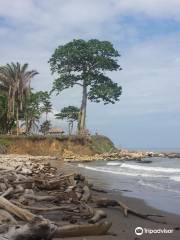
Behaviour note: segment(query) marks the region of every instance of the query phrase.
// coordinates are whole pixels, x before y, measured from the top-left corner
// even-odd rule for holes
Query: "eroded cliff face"
[[[47,137],[25,137],[3,137],[1,140],[1,147],[4,151],[0,153],[17,154],[28,154],[36,156],[37,155],[45,156],[50,155],[62,156],[68,154],[68,153],[82,155],[86,155],[91,156],[97,153],[101,153],[110,151],[114,146],[112,142],[107,138],[103,136],[93,136],[87,139],[80,137],[75,136],[70,138],[66,137],[59,138]]]

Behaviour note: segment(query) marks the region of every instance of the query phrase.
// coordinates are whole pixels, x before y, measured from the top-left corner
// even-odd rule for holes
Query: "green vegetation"
[[[60,113],[56,114],[55,115],[56,119],[60,119],[65,120],[63,119],[67,120],[68,124],[69,134],[70,135],[72,134],[74,122],[78,120],[79,116],[80,109],[74,106],[67,106],[69,107],[64,107],[61,111]]]
[[[4,138],[0,138],[0,154],[2,154],[6,153],[7,149],[7,148],[10,144],[10,141],[8,139]]]
[[[40,132],[42,132],[45,136],[47,134],[50,129],[51,125],[51,122],[47,120],[43,122],[40,127]]]
[[[15,128],[18,136],[21,127],[25,128],[24,133],[29,134],[39,128],[39,121],[43,113],[47,114],[46,115],[46,119],[49,112],[51,112],[52,106],[50,99],[50,93],[41,91],[35,93],[30,87],[30,81],[34,76],[38,74],[35,70],[27,71],[28,63],[21,66],[18,62],[17,64],[12,63],[5,66],[0,67],[0,133],[3,134],[7,133],[11,134]],[[21,122],[21,124],[18,123]]]
[[[28,94],[30,87],[30,82],[33,77],[38,74],[38,72],[34,70],[29,71],[28,69],[28,65],[27,63],[22,65],[18,63],[11,63],[0,67],[0,87],[1,91],[5,93],[7,98],[7,119],[10,120],[16,118],[16,125],[17,133],[18,135],[19,127],[19,117],[20,111],[24,110],[23,109],[23,103],[25,98]]]
[[[40,105],[42,101],[41,98],[42,92],[37,92],[33,93],[30,89],[29,92],[29,93],[25,100],[24,105],[24,110],[21,116],[21,120],[24,122],[21,125],[21,127],[25,126],[25,133],[28,134],[33,130],[38,129],[38,125],[39,121],[40,118],[42,113]]]
[[[80,110],[79,125],[79,132],[83,132],[85,129],[86,112],[87,104],[87,98],[92,102],[98,102],[102,101],[106,104],[110,103],[114,104],[117,100],[118,101],[121,94],[121,88],[118,84],[113,82],[104,72],[110,71],[114,71],[121,70],[118,60],[119,55],[118,51],[114,49],[113,45],[107,41],[101,41],[94,39],[87,41],[79,39],[81,40],[74,40],[64,45],[59,46],[55,51],[49,61],[51,68],[52,74],[58,75],[58,78],[54,82],[52,91],[56,91],[58,95],[62,91],[68,88],[73,87],[77,85],[81,87],[83,92],[81,106]]]
[[[0,135],[0,154],[7,153],[12,153],[16,148],[16,153],[23,154],[33,154],[37,155],[46,154],[60,154],[66,149],[71,151],[75,154],[84,155],[90,155],[99,154],[107,152],[109,153],[116,149],[111,141],[111,140],[104,136],[98,135],[93,135],[88,138],[81,135],[62,136],[54,137],[47,135],[48,136],[42,135],[34,135],[28,136],[18,135],[20,136],[14,135]],[[44,153],[43,151],[44,148]]]
[[[48,112],[49,114],[52,110],[52,105],[50,99],[51,98],[49,93],[46,91],[45,92],[41,92],[41,100],[43,105],[41,109],[42,113],[45,113],[46,115],[46,123],[48,120]]]
[[[38,139],[38,136],[33,134],[39,134],[39,138],[43,137],[39,133],[46,136],[52,126],[51,122],[48,116],[49,113],[53,112],[53,107],[51,101],[51,95],[54,91],[58,94],[64,90],[71,87],[78,86],[82,88],[82,97],[81,106],[77,107],[71,105],[63,108],[59,113],[55,114],[55,118],[67,121],[69,132],[69,138],[83,143],[87,138],[90,148],[98,152],[111,151],[113,144],[106,137],[92,136],[86,126],[86,115],[87,101],[95,102],[99,103],[101,101],[105,104],[114,103],[119,100],[122,91],[121,86],[111,80],[107,74],[108,72],[121,70],[118,60],[120,55],[110,42],[106,41],[101,41],[94,39],[87,41],[79,39],[80,40],[74,40],[64,45],[59,46],[54,52],[49,61],[51,72],[57,76],[53,83],[52,89],[50,93],[46,91],[34,91],[31,87],[31,82],[38,72],[30,69],[28,63],[22,64],[13,62],[0,67],[0,134],[13,136],[14,134],[19,135],[31,136]],[[72,136],[74,123],[77,122],[78,135]],[[4,140],[0,142],[1,148],[6,148],[8,144]]]
[[[115,148],[115,147],[113,143],[110,139],[105,136],[97,135],[93,135],[95,136],[91,136],[91,142],[90,140],[89,146],[93,151],[94,152],[100,154],[106,152],[110,152],[116,149]]]

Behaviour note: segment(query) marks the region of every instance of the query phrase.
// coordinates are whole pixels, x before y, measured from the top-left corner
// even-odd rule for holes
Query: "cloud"
[[[119,1],[114,1],[115,5],[123,12],[130,14],[141,14],[139,13],[146,15],[150,17],[161,18],[171,18],[179,21],[180,19],[180,14],[179,16],[180,10],[180,4],[179,0],[173,0],[170,2],[167,0],[153,0],[149,1],[139,0],[123,0]]]
[[[123,145],[128,145],[132,144],[132,133],[135,133],[136,127],[142,136],[138,143],[144,144],[142,139],[146,139],[146,134],[144,128],[150,135],[153,127],[157,130],[158,127],[153,125],[155,121],[160,124],[162,120],[162,115],[165,119],[164,126],[161,130],[162,136],[162,143],[165,141],[162,133],[167,125],[169,129],[174,126],[179,126],[179,119],[174,117],[172,122],[172,115],[176,116],[179,111],[179,104],[180,99],[179,95],[180,83],[179,78],[180,72],[179,68],[180,62],[180,43],[179,45],[180,31],[179,25],[180,17],[180,4],[179,0],[153,0],[149,1],[141,0],[75,0],[4,0],[0,0],[0,36],[1,40],[0,51],[0,64],[13,61],[29,62],[31,68],[37,69],[40,74],[33,81],[34,88],[41,90],[47,90],[51,88],[53,79],[47,62],[56,47],[75,38],[81,38],[85,39],[94,38],[105,39],[113,42],[122,55],[120,62],[123,68],[123,71],[111,74],[114,81],[118,81],[123,87],[123,94],[119,103],[115,105],[104,106],[103,104],[88,104],[88,125],[93,131],[98,130],[114,138],[116,142],[121,141]],[[79,106],[81,98],[81,90],[78,88],[65,91],[60,95],[53,98],[54,111],[58,111],[63,107],[72,103]],[[154,28],[162,21],[165,25],[165,31],[159,27],[155,32]],[[169,21],[174,21],[174,31],[168,28]],[[120,139],[117,135],[117,129],[124,136]],[[151,143],[154,139],[152,136],[149,141]],[[65,124],[54,121],[55,124]]]

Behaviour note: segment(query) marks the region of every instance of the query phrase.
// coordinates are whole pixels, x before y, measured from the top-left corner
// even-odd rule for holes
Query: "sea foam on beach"
[[[129,192],[125,193],[126,195],[143,199],[155,207],[172,212],[180,214],[179,202],[180,196],[180,159],[156,158],[150,158],[152,162],[146,163],[134,161],[103,161],[91,162],[86,164],[82,163],[77,166],[82,169],[88,174],[93,177],[93,179],[97,178],[97,182],[100,183],[111,190],[116,189],[116,191],[123,189],[129,190]]]

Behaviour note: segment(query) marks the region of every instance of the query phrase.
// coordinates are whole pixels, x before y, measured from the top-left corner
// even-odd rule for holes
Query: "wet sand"
[[[142,200],[134,198],[125,197],[121,193],[117,192],[103,193],[98,193],[93,190],[93,194],[97,197],[104,197],[108,198],[122,201],[132,209],[143,214],[152,214],[161,215],[164,217],[154,217],[152,218],[167,223],[165,224],[152,222],[148,220],[137,217],[130,214],[126,218],[120,210],[121,209],[113,208],[105,208],[104,210],[106,211],[108,220],[112,221],[112,226],[109,232],[109,235],[103,236],[79,237],[73,238],[67,238],[67,240],[73,239],[80,240],[92,240],[90,239],[97,240],[108,240],[106,239],[113,240],[154,240],[180,240],[180,215],[173,214],[156,209],[149,206]],[[148,229],[162,229],[173,230],[173,233],[144,233],[140,236],[135,234],[135,227],[140,227]],[[66,169],[80,172],[80,169],[77,170],[75,166],[74,168],[67,166]],[[94,180],[93,184],[95,187],[97,183]]]
[[[129,214],[128,217],[124,217],[123,213],[119,209],[111,208],[105,208],[108,218],[108,220],[112,221],[112,226],[109,232],[109,235],[103,236],[88,236],[72,238],[65,238],[68,240],[72,239],[81,240],[121,240],[155,240],[180,240],[180,216],[178,215],[172,214],[155,209],[148,206],[141,200],[133,198],[128,198],[116,193],[112,193],[108,194],[108,198],[119,200],[123,201],[130,207],[141,213],[148,214],[146,213],[153,214],[163,215],[163,217],[161,218],[154,217],[154,219],[162,220],[167,222],[167,224],[156,223],[146,220],[140,218]],[[135,235],[135,228],[138,227],[153,229],[173,229],[173,233],[163,234],[143,234],[140,236]],[[95,195],[99,197],[107,197],[107,194],[97,193],[94,192]],[[179,228],[179,230],[175,230],[175,228]]]

